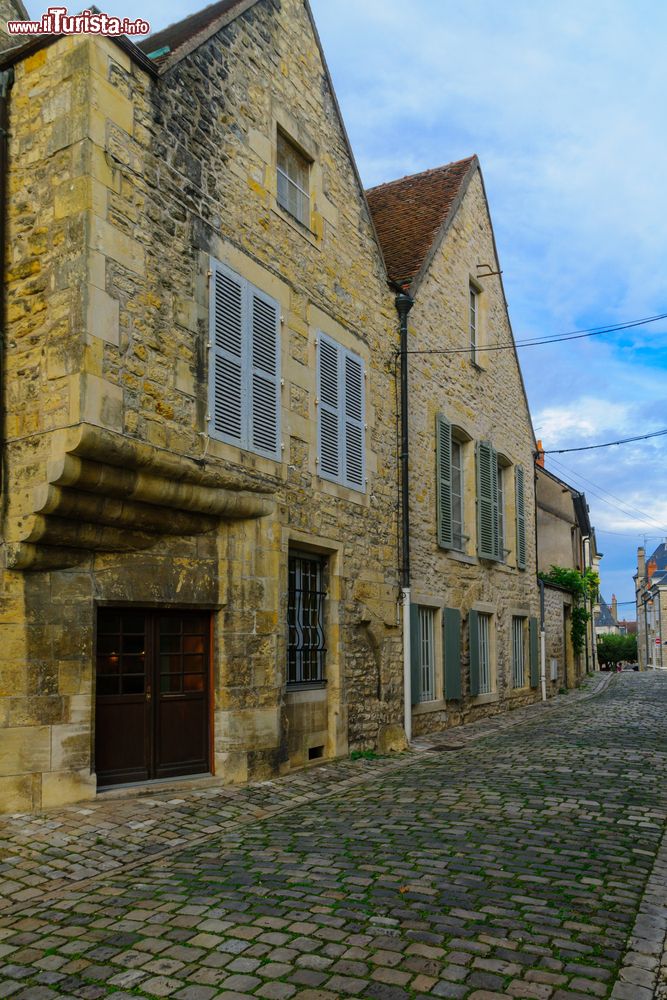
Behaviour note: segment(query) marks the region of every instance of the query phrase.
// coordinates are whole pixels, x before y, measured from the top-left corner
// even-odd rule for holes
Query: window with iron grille
[[[512,658],[513,686],[517,688],[525,687],[525,636],[526,618],[516,616],[512,618]]]
[[[324,621],[325,581],[325,559],[308,554],[294,553],[289,555],[288,572],[288,649],[287,684],[323,682],[325,677],[325,659],[326,651]]]
[[[277,200],[279,204],[305,226],[310,227],[310,197],[309,193],[310,171],[310,164],[308,160],[282,133],[278,131],[277,142]]]

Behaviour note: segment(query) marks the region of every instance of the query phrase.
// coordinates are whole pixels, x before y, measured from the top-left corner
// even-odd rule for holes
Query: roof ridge
[[[410,180],[415,179],[421,179],[439,172],[471,162],[479,157],[473,153],[470,156],[419,172],[405,175],[401,177],[390,180],[366,189],[367,192],[371,192]]]

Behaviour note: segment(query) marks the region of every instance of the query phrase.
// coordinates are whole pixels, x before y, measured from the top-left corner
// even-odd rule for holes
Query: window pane
[[[452,527],[453,547],[463,549],[463,488],[462,465],[462,445],[458,442],[452,439],[451,456],[451,463]]]
[[[420,682],[420,702],[427,702],[435,700],[436,696],[435,671],[435,635],[434,622],[436,613],[434,609],[420,606],[418,614],[419,628]]]
[[[324,680],[325,651],[323,564],[322,559],[297,556],[290,556],[288,575],[288,648],[287,683],[298,683]]]
[[[309,177],[310,165],[305,156],[280,133],[278,133],[277,146],[277,202],[307,227],[310,221],[309,192]]]
[[[490,620],[490,615],[480,613],[478,618],[479,638],[479,667],[480,671],[479,686],[480,694],[491,693],[491,683],[490,654],[490,630],[489,626]]]

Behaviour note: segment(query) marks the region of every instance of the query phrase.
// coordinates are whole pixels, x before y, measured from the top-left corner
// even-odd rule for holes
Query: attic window
[[[295,147],[279,130],[277,138],[277,203],[306,227],[310,228],[310,162],[300,150]]]

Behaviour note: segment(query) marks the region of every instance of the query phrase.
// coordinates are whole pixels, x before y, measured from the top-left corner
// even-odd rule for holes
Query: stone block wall
[[[391,362],[397,337],[395,315],[369,218],[308,13],[298,0],[257,4],[157,80],[106,38],[62,38],[18,65],[12,95],[8,286],[6,492],[0,606],[3,644],[10,654],[0,668],[0,802],[3,809],[31,809],[94,794],[94,663],[96,608],[111,602],[157,607],[206,607],[214,612],[214,764],[227,781],[269,776],[307,759],[309,743],[326,731],[324,756],[375,745],[381,728],[402,721],[401,647],[397,606],[394,409]],[[207,438],[208,268],[213,255],[279,299],[282,315],[282,460],[276,463]],[[367,368],[366,491],[358,494],[317,476],[316,335],[320,329],[363,356]],[[329,556],[330,581],[327,603],[328,677],[325,706],[288,704],[285,682],[288,551],[295,544]],[[278,124],[313,153],[313,207],[310,230],[305,231],[276,204],[275,146]]]

